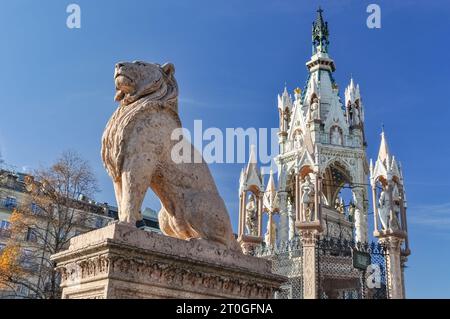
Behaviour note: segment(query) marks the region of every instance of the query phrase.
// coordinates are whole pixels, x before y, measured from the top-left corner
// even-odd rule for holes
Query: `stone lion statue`
[[[166,235],[185,240],[198,239],[205,240],[228,249],[240,250],[234,237],[230,220],[223,200],[220,196],[208,167],[200,155],[190,143],[182,137],[179,141],[171,139],[172,131],[182,128],[178,113],[178,87],[174,76],[175,70],[174,65],[169,63],[162,65],[137,61],[130,63],[118,63],[115,67],[115,79],[116,93],[115,98],[120,104],[107,125],[102,138],[102,158],[107,171],[113,180],[115,193],[118,205],[120,222],[134,224],[141,219],[140,208],[149,187],[160,199],[162,208],[159,214],[160,229]],[[178,163],[171,158],[173,146],[178,143],[184,143],[187,148],[192,150],[191,160]],[[193,160],[199,157],[200,161]]]

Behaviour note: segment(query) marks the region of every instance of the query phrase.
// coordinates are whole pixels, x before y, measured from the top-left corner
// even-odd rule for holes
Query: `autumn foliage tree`
[[[50,167],[38,170],[25,178],[26,194],[25,198],[11,216],[11,239],[0,255],[0,285],[10,290],[12,295],[19,294],[18,287],[25,287],[31,294],[32,298],[47,299],[60,298],[59,279],[55,264],[49,257],[67,248],[71,238],[82,232],[89,230],[95,219],[95,215],[89,212],[90,206],[85,202],[78,200],[80,194],[90,197],[97,191],[97,182],[89,164],[73,151],[63,152],[61,157]]]

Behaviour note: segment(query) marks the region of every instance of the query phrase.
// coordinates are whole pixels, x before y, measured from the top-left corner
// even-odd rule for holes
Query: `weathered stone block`
[[[244,255],[238,252],[222,249],[201,240],[186,241],[165,236],[160,234],[143,231],[125,224],[117,223],[76,237],[71,240],[69,249],[52,256],[62,276],[63,299],[109,298],[273,298],[275,292],[285,280],[285,278],[271,273],[271,261]]]

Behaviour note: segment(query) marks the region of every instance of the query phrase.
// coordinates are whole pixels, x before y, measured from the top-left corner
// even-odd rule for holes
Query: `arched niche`
[[[323,176],[323,186],[322,188],[324,197],[325,197],[328,204],[330,206],[334,205],[342,188],[346,186],[351,187],[353,183],[353,179],[349,170],[344,164],[338,161],[336,161],[329,164],[324,171]]]
[[[361,114],[360,99],[358,99],[353,102],[354,103],[348,102],[346,109],[348,116],[348,121],[351,126],[357,125],[361,125],[362,119]]]
[[[241,192],[240,197],[239,220],[238,236],[240,241],[245,243],[250,239],[250,243],[262,242],[262,238],[263,200],[264,191],[257,185],[246,185],[246,188]]]
[[[344,136],[343,131],[341,127],[337,125],[333,125],[330,127],[329,136],[330,144],[335,145],[343,146],[344,138]]]
[[[302,131],[300,128],[296,128],[292,135],[293,145],[293,149],[299,150],[304,144],[304,136]]]
[[[295,188],[295,196],[296,218],[300,223],[309,223],[318,221],[320,219],[320,215],[319,211],[320,203],[321,186],[318,180],[319,178],[318,174],[316,174],[313,167],[309,165],[303,165],[298,171],[296,175]],[[309,204],[304,203],[305,198],[310,198],[309,199]],[[305,191],[305,185],[311,185],[306,188],[308,191],[309,189],[308,193],[304,192]],[[310,194],[306,197],[304,195],[309,193]]]
[[[405,194],[403,185],[400,177],[395,175],[389,180],[385,176],[381,175],[376,177],[372,187],[372,192],[374,211],[374,227],[376,232],[396,231],[403,232],[406,237],[407,231],[406,211]],[[392,225],[393,223],[392,214],[394,214],[396,224]],[[406,239],[406,247],[409,245]]]
[[[320,101],[316,93],[312,93],[309,100],[309,120],[318,120],[320,116]]]

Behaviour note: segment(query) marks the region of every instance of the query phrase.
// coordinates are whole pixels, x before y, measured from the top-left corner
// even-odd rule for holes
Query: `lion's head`
[[[127,105],[136,101],[144,97],[148,97],[154,100],[174,100],[178,95],[178,89],[176,81],[174,77],[175,69],[174,64],[167,63],[162,66],[158,64],[136,61],[134,62],[121,62],[116,64],[114,77],[116,90],[115,100],[120,102],[123,105]]]

